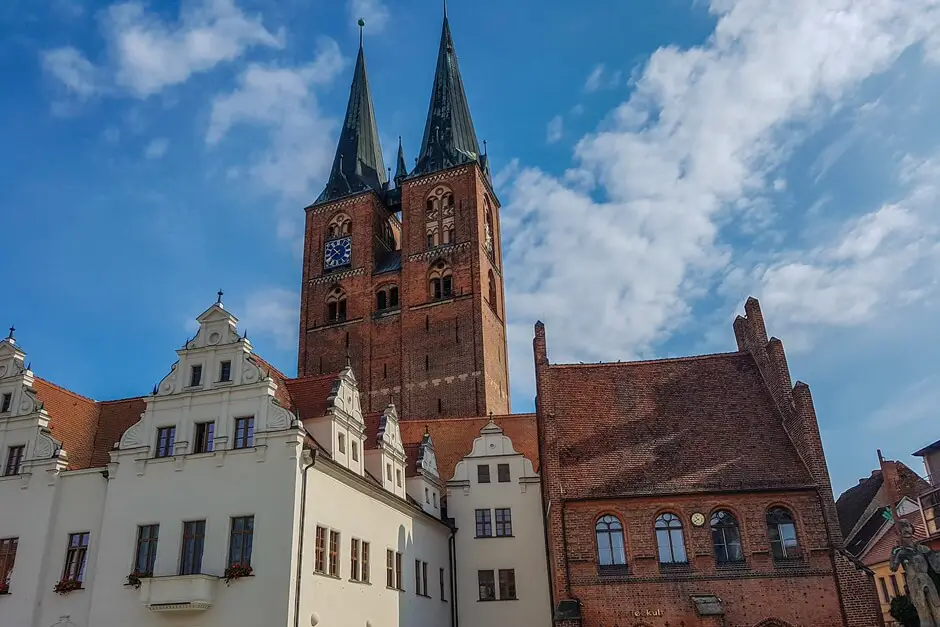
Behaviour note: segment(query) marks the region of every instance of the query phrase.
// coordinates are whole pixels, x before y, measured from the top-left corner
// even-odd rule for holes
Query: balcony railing
[[[156,577],[141,578],[140,601],[152,611],[201,611],[209,609],[213,604],[219,577],[203,574]]]

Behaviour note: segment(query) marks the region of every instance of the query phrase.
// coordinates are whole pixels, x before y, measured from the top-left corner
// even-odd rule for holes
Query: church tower
[[[348,106],[329,180],[321,196],[306,211],[306,221],[298,372],[301,377],[340,371],[349,358],[368,411],[380,411],[392,400],[404,420],[510,413],[508,366],[498,200],[492,188],[487,156],[482,154],[470,114],[448,20],[445,14],[427,121],[415,169],[409,173],[401,140],[393,182],[388,180],[379,142],[361,41]]]

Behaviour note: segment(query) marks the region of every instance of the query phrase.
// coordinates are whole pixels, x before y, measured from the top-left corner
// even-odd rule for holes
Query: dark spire
[[[401,135],[399,138],[399,142],[396,171],[394,179],[396,183],[408,175],[404,154]]]
[[[422,174],[478,160],[480,156],[479,145],[472,121],[459,69],[446,11],[446,4],[438,59],[427,120],[417,166],[414,173]]]
[[[223,289],[222,291],[221,287],[217,293],[217,303],[215,304],[221,305],[222,303],[222,298],[224,294]]]
[[[344,196],[369,190],[380,192],[387,186],[387,176],[381,149],[367,75],[360,30],[360,45],[346,113],[328,183],[316,202],[327,202]],[[360,29],[365,23],[360,19]]]

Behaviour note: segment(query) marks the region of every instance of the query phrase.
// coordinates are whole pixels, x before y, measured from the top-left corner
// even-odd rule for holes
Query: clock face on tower
[[[351,257],[351,237],[348,236],[326,242],[324,253],[324,268],[334,268],[350,264]]]

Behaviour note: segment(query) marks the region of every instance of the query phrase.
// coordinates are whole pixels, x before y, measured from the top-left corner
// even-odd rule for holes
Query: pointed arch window
[[[429,250],[436,247],[454,243],[454,209],[455,205],[453,193],[447,186],[438,186],[432,190],[426,199],[426,222],[427,244]]]
[[[601,569],[614,569],[626,566],[625,548],[623,526],[619,519],[612,515],[606,515],[598,519],[595,525],[595,532],[597,545],[598,565]]]
[[[716,561],[719,565],[743,562],[744,558],[738,522],[733,514],[725,510],[720,510],[713,513],[710,521]]]
[[[484,248],[493,260],[495,232],[495,225],[491,205],[488,197],[484,195],[484,237],[483,244]]]
[[[428,276],[430,297],[436,300],[451,298],[453,295],[453,281],[451,268],[444,260],[439,260],[433,264]]]
[[[494,312],[499,316],[498,299],[498,293],[495,275],[491,268],[488,272],[488,295],[489,303]]]
[[[327,229],[327,239],[333,239],[350,235],[352,230],[352,222],[348,215],[344,213],[339,213],[330,220]]]
[[[399,287],[393,284],[380,287],[376,292],[376,310],[379,311],[398,309],[399,305]]]
[[[657,540],[659,560],[660,564],[687,564],[687,556],[684,541],[683,525],[681,521],[676,515],[666,512],[657,517],[655,524],[655,529]]]
[[[345,291],[339,286],[335,286],[331,290],[327,297],[326,303],[327,309],[327,321],[331,323],[345,321],[347,317],[347,299]]]
[[[767,511],[766,518],[768,537],[770,542],[772,555],[775,560],[791,560],[800,559],[802,555],[800,548],[796,531],[795,519],[788,509],[781,507],[774,507]]]

